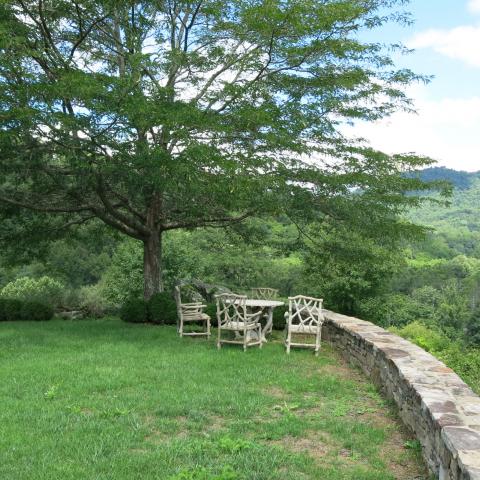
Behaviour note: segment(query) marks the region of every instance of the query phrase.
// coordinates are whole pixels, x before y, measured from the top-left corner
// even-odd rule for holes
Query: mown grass
[[[102,320],[1,323],[0,331],[0,479],[61,479],[179,479],[255,480],[278,479],[381,480],[423,478],[424,469],[417,451],[403,446],[409,438],[402,430],[391,409],[372,386],[357,372],[349,367],[325,344],[318,359],[308,351],[297,350],[287,357],[280,342],[269,342],[262,350],[253,348],[244,354],[241,348],[225,347],[217,352],[214,342],[199,338],[178,338],[173,327],[125,324],[113,318]]]

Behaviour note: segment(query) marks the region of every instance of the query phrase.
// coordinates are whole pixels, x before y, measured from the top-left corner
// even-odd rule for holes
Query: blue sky
[[[399,41],[416,50],[410,55],[396,57],[397,66],[410,68],[416,72],[435,76],[427,86],[419,85],[413,86],[408,92],[415,102],[417,115],[398,113],[386,120],[373,125],[362,124],[355,127],[356,133],[368,138],[373,146],[388,152],[414,152],[430,156],[438,161],[439,165],[472,171],[480,170],[480,0],[412,0],[406,9],[412,13],[415,22],[412,26],[404,27],[392,24],[369,34],[369,39],[392,44]]]

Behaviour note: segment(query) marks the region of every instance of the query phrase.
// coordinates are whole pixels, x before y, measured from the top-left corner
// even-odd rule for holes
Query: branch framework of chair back
[[[252,298],[267,300],[272,300],[278,298],[278,289],[269,288],[265,287],[259,287],[255,288],[251,289]]]
[[[323,323],[323,313],[322,309],[323,305],[323,299],[319,299],[300,295],[295,297],[289,297],[289,314],[292,324],[297,324],[300,332],[303,328],[306,331],[311,331],[311,328],[319,326]]]
[[[323,311],[323,299],[316,298],[299,295],[294,297],[289,297],[289,306],[287,322],[287,330],[286,345],[287,353],[290,353],[290,347],[294,346],[311,348],[315,348],[315,354],[317,356],[320,348],[321,334],[321,328],[324,320]],[[292,342],[292,336],[297,334],[304,335],[315,335],[315,343],[296,342]]]
[[[261,348],[262,342],[261,325],[259,321],[262,314],[261,312],[249,313],[246,306],[247,296],[225,293],[216,296],[218,328],[218,333],[217,348],[221,348],[222,343],[240,344],[243,345],[244,351],[250,346],[257,345]],[[222,332],[231,332],[235,334],[235,338],[229,339],[222,336]]]
[[[246,317],[246,303],[247,297],[242,295],[230,294],[221,294],[216,296],[217,310],[217,316],[218,324],[222,326],[228,325],[234,322],[243,322]]]

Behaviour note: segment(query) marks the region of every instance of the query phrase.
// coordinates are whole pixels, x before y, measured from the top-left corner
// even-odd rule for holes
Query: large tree
[[[6,0],[0,1],[0,205],[7,209],[28,209],[57,216],[72,225],[95,218],[144,243],[145,298],[162,289],[161,248],[162,233],[171,229],[229,225],[250,216],[286,211],[298,221],[303,218],[348,220],[348,201],[370,211],[375,218],[392,218],[414,198],[402,194],[419,183],[401,174],[427,162],[412,155],[388,157],[342,135],[342,125],[357,120],[375,121],[411,104],[402,91],[407,84],[422,79],[410,71],[395,69],[386,47],[360,40],[368,30],[390,22],[407,22],[409,17],[395,10],[404,0]]]

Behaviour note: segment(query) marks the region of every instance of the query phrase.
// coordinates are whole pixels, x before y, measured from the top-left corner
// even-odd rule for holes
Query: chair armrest
[[[191,304],[187,305],[182,303],[181,310],[186,313],[196,312],[200,313],[207,307],[206,305],[198,304]]]
[[[260,319],[263,315],[263,310],[261,310],[261,311],[249,314],[246,314],[245,317],[246,321],[249,322],[260,320]]]

